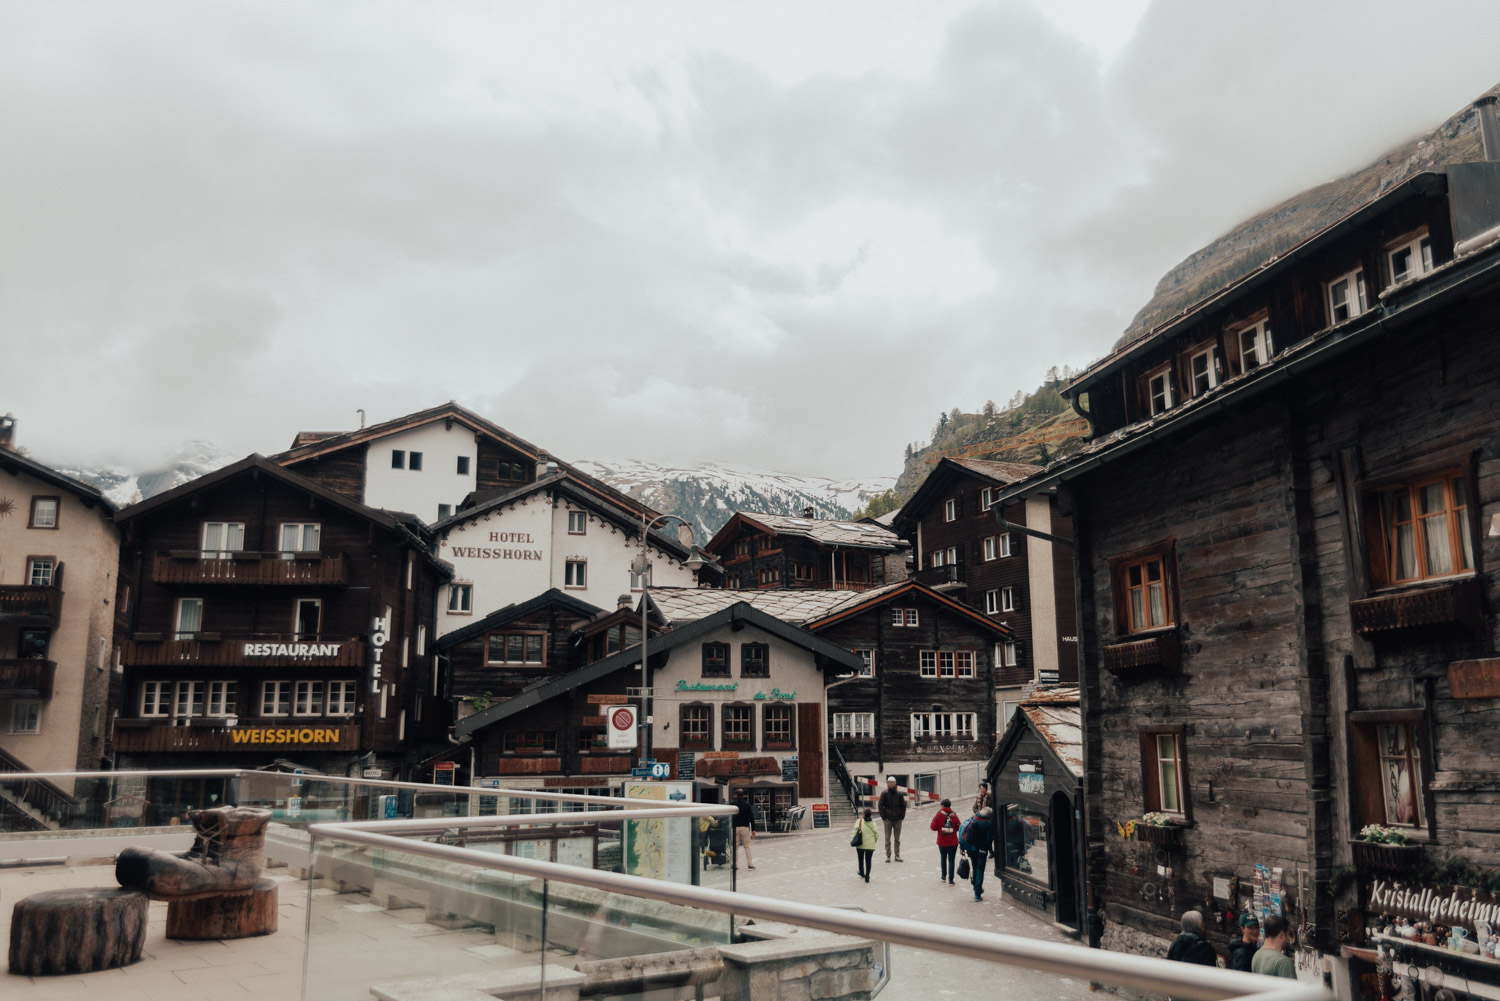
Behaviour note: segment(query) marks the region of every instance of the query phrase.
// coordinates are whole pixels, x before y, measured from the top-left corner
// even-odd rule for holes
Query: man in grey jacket
[[[894,849],[895,861],[902,862],[900,851],[900,842],[901,826],[906,813],[907,805],[905,794],[898,790],[895,776],[888,776],[886,789],[878,798],[878,812],[884,823],[884,831],[887,857],[885,862],[890,863]]]

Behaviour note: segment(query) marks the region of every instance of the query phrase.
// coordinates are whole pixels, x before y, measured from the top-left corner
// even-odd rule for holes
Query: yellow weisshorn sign
[[[234,744],[337,744],[342,738],[342,728],[326,727],[288,727],[286,728],[237,728],[230,731],[231,739]]]

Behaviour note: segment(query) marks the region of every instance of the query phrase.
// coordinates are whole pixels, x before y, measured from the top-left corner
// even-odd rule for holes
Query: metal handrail
[[[311,824],[308,829],[315,843],[323,838],[564,883],[681,906],[786,923],[1055,974],[1112,983],[1139,990],[1207,1001],[1333,1001],[1333,993],[1320,984],[1272,980],[1265,976],[1015,936],[838,909],[504,855],[393,836],[395,832],[411,834],[458,828],[598,821],[598,813],[528,814],[473,818],[435,818],[450,821],[440,828],[432,819]],[[699,804],[676,807],[654,806],[639,816],[724,816],[728,807]]]

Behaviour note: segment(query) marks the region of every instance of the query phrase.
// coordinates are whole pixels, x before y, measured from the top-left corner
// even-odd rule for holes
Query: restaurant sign
[[[737,682],[719,683],[707,683],[699,681],[690,682],[685,680],[680,680],[676,683],[675,692],[698,692],[721,691],[734,692],[737,688]]]
[[[778,688],[774,688],[768,693],[763,691],[754,693],[753,699],[758,701],[771,700],[793,701],[796,697],[796,691],[784,692]]]
[[[779,760],[774,757],[747,757],[734,759],[709,759],[700,763],[697,772],[700,777],[745,777],[763,775],[780,775],[782,770]]]
[[[1374,913],[1451,926],[1465,927],[1473,931],[1477,922],[1484,922],[1493,927],[1500,927],[1500,898],[1475,888],[1467,887],[1441,888],[1429,885],[1411,884],[1396,880],[1378,878],[1371,881],[1364,910]]]
[[[276,643],[246,642],[243,648],[243,656],[248,657],[282,657],[300,659],[335,657],[339,654],[342,643]]]

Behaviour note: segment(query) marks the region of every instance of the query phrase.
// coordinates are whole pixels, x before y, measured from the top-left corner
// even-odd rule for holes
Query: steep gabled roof
[[[757,530],[778,536],[805,538],[826,549],[855,548],[889,551],[906,548],[908,544],[893,532],[883,526],[867,522],[840,521],[755,512],[740,511],[735,513],[703,548],[719,553],[740,529],[747,525]]]
[[[1011,719],[1006,724],[1006,728],[986,769],[986,774],[993,775],[1009,757],[1023,734],[1029,729],[1036,733],[1052,754],[1076,779],[1083,775],[1082,724],[1079,688],[1040,690],[1031,698],[1020,703]]]
[[[437,640],[435,646],[439,649],[446,649],[514,621],[521,620],[547,607],[557,607],[581,619],[590,619],[601,614],[603,609],[579,599],[558,589],[554,588],[523,602],[513,603],[461,628],[446,634]]]
[[[944,457],[937,463],[924,481],[896,514],[892,524],[896,530],[905,534],[914,530],[922,515],[932,505],[943,499],[955,480],[964,479],[976,480],[987,485],[1001,487],[1023,480],[1041,471],[1044,467],[1023,463],[1001,462],[963,458]]]
[[[859,655],[763,612],[744,602],[738,602],[702,619],[651,638],[648,653],[664,652],[695,642],[723,627],[742,624],[756,628],[824,658],[835,666],[856,671],[864,665]],[[639,644],[565,675],[529,687],[519,695],[460,720],[455,727],[455,736],[464,736],[591,682],[640,663],[640,648]]]
[[[876,593],[869,591],[856,593],[857,600],[844,604],[807,624],[809,629],[820,630],[896,600],[909,600],[914,595],[919,595],[940,605],[948,612],[1001,636],[1012,636],[1012,629],[969,606],[914,580],[909,580],[881,589]]]
[[[59,472],[17,451],[0,448],[0,469],[13,475],[23,473],[74,495],[87,507],[100,506],[107,515],[113,515],[118,509],[97,487]]]

